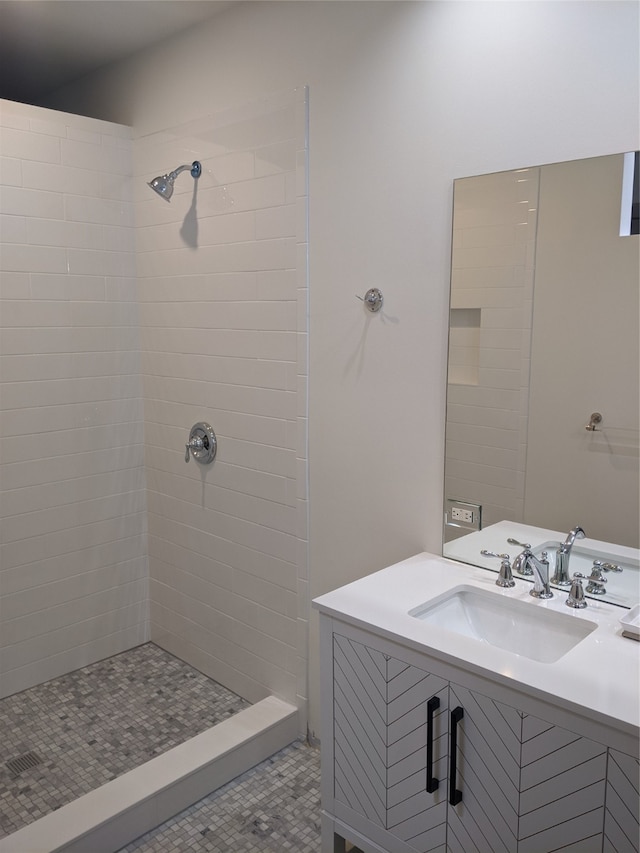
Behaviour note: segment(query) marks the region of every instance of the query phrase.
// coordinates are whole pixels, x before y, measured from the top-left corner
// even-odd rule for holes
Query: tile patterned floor
[[[35,687],[0,701],[0,837],[9,834],[190,738],[248,706],[246,702],[151,642]],[[41,763],[18,772],[12,770],[11,760],[33,752]]]
[[[318,853],[320,849],[320,752],[300,742],[291,745],[124,848],[120,853],[228,853]]]

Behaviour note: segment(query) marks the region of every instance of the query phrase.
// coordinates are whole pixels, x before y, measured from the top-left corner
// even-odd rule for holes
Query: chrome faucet
[[[564,543],[557,549],[556,553],[555,570],[552,578],[552,582],[560,586],[571,586],[572,581],[569,575],[569,561],[573,545],[576,539],[580,539],[585,538],[585,531],[580,527],[576,525],[569,533]]]
[[[537,598],[548,599],[553,597],[550,587],[548,553],[543,551],[540,559],[536,558],[530,549],[527,548],[513,560],[513,569],[521,574],[528,575],[534,574],[534,585],[529,594]]]

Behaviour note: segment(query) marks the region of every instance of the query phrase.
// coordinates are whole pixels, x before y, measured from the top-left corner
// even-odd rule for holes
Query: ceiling
[[[96,69],[122,59],[171,35],[208,19],[230,5],[233,0],[0,0],[0,98],[41,105],[50,92]]]

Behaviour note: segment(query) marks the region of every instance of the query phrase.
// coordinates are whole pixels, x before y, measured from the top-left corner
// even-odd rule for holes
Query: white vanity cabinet
[[[638,853],[638,759],[540,717],[538,704],[523,708],[522,695],[497,687],[494,693],[491,681],[453,667],[450,681],[446,664],[422,652],[325,614],[321,616],[322,756],[323,853],[343,851],[345,838],[369,853],[546,853],[559,850],[576,853]]]

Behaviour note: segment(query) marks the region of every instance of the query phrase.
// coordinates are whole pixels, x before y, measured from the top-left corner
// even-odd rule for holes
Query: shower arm
[[[184,171],[193,169],[191,165],[185,164],[187,165],[182,165],[178,167],[167,175],[167,178],[171,180],[175,180],[179,174]]]
[[[201,165],[199,161],[195,161],[191,164],[185,164],[178,167],[165,177],[174,182],[178,175],[187,170],[191,173],[192,177],[196,178],[200,176],[201,172]]]

